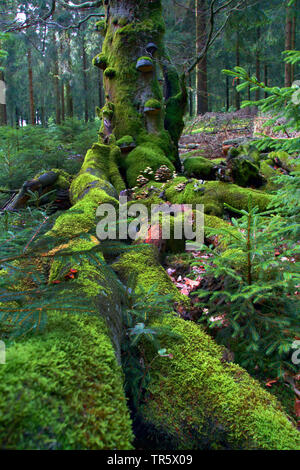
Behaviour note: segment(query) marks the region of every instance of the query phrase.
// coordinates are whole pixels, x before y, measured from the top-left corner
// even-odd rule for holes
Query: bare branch
[[[208,50],[222,32],[226,26],[230,16],[234,11],[236,11],[246,3],[246,0],[242,0],[236,4],[230,9],[226,12],[226,19],[214,35],[215,19],[217,14],[234,4],[236,0],[228,0],[224,5],[220,6],[215,10],[214,7],[217,0],[212,0],[210,5],[209,28],[205,44],[200,53],[192,63],[190,67],[189,67],[187,71],[187,75],[189,75],[203,58],[207,53]]]
[[[59,4],[60,4],[66,8],[68,9],[77,10],[91,8],[97,8],[102,6],[102,0],[99,0],[89,1],[79,4],[74,4],[73,2],[69,2],[64,0],[57,0]]]

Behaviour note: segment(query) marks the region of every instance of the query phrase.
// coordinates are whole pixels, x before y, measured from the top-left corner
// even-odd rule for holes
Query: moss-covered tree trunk
[[[168,58],[164,47],[163,38],[165,28],[162,14],[160,1],[112,1],[106,2],[106,19],[97,23],[97,30],[105,36],[102,53],[94,58],[94,64],[104,71],[105,105],[100,112],[103,119],[100,135],[104,143],[118,143],[123,150],[120,165],[124,170],[128,186],[135,186],[137,175],[148,165],[155,170],[164,163],[171,169],[179,167],[177,144],[183,128],[183,117],[186,101],[186,92]],[[131,149],[129,145],[137,147],[129,153],[123,149]]]

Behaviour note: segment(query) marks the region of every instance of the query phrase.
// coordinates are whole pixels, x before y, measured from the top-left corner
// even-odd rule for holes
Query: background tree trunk
[[[34,126],[36,122],[35,115],[35,109],[34,96],[33,81],[32,60],[32,55],[31,50],[29,47],[27,55],[28,63],[28,68],[29,88],[29,94],[30,114],[30,123]]]
[[[57,46],[56,33],[54,32],[53,36],[54,58],[54,84],[55,88],[56,104],[56,124],[61,124],[61,95],[60,91],[59,62],[58,51]]]
[[[60,78],[60,83],[61,103],[61,120],[64,121],[65,119],[65,86],[63,78],[63,57],[64,51],[62,38],[60,35],[60,68],[59,72]]]
[[[260,28],[257,28],[257,37],[256,56],[256,77],[259,82],[261,81],[260,64],[260,40],[261,32]],[[255,99],[257,102],[260,98],[260,89],[257,89],[255,92]]]
[[[264,64],[264,82],[268,87],[268,66],[266,62]],[[269,96],[267,92],[265,92],[264,95],[265,99],[266,98]]]
[[[67,115],[69,118],[73,118],[74,113],[73,104],[73,100],[71,82],[72,70],[71,49],[70,41],[70,37],[68,32],[65,32],[66,36],[67,52],[68,56],[67,61],[67,70],[68,78],[66,84],[66,109]]]
[[[236,34],[236,52],[235,50],[236,56],[236,66],[240,66],[240,38],[239,29],[237,29]],[[235,106],[238,111],[240,108],[240,93],[236,91],[235,94]],[[239,80],[237,80],[236,83],[237,86],[239,84]]]
[[[291,6],[287,6],[286,11],[286,16],[285,37],[285,50],[291,50],[292,48],[292,41],[293,19],[293,7]],[[292,82],[292,68],[291,64],[286,63],[285,66],[285,86],[287,87],[291,86]]]
[[[88,70],[87,58],[85,42],[84,37],[82,37],[82,57],[83,75],[83,79],[84,99],[84,118],[86,123],[88,122],[89,118],[89,110],[88,89],[88,83],[87,68]]]
[[[292,50],[295,50],[296,48],[296,38],[297,18],[297,12],[298,0],[295,0],[294,11],[293,9],[292,26],[292,33],[291,46]],[[295,69],[296,65],[292,63],[291,68],[291,82],[293,82],[295,77]]]
[[[205,55],[197,65],[196,68],[196,85],[197,107],[197,114],[205,114],[208,110],[208,101],[207,78],[207,56]],[[206,0],[196,0],[195,4],[196,24],[196,57],[199,55],[205,44],[206,40],[207,12]]]
[[[6,101],[5,82],[4,75],[3,71],[0,71],[0,86],[3,87],[2,93],[3,95],[3,102],[0,102],[0,126],[8,125],[7,124],[7,112]]]

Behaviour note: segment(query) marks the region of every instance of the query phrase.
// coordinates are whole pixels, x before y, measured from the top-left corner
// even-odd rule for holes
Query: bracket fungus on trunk
[[[139,58],[136,64],[136,68],[139,72],[146,73],[152,72],[154,70],[154,66],[153,61],[150,57],[142,57],[140,58]]]
[[[106,69],[108,64],[107,63],[107,59],[105,55],[106,54],[101,53],[99,54],[98,54],[94,57],[92,62],[94,66],[95,66],[101,69],[101,70],[105,70]]]
[[[114,68],[110,67],[109,67],[107,68],[106,68],[104,72],[104,76],[109,79],[111,79],[115,78],[116,74],[116,70]]]
[[[144,106],[144,113],[151,116],[159,114],[159,111],[160,113],[162,107],[160,102],[158,100],[154,99],[149,99],[151,100],[147,100]]]
[[[147,44],[146,48],[146,52],[150,54],[151,56],[155,56],[154,55],[156,52],[158,48],[156,44],[152,42],[151,42]]]

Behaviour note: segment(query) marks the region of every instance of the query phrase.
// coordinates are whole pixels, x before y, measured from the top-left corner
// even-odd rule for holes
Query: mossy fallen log
[[[161,338],[161,343],[173,357],[173,359],[157,358],[153,363],[146,402],[141,411],[142,420],[147,422],[161,433],[171,436],[177,448],[188,449],[195,448],[272,449],[300,449],[300,434],[288,419],[279,403],[267,392],[243,369],[235,364],[224,362],[223,357],[224,349],[216,344],[210,336],[206,334],[200,326],[182,319],[175,315],[151,316],[151,311],[149,326],[166,327],[171,331],[180,335],[181,339],[175,339],[168,335]],[[175,287],[158,262],[158,255],[154,246],[147,246],[143,251],[124,254],[114,266],[119,276],[125,281],[129,275],[135,275],[137,292],[141,287],[144,291],[157,282],[157,291],[162,294],[174,292]],[[149,361],[155,352],[145,345]],[[175,300],[183,296],[176,291]]]
[[[16,341],[6,348],[6,364],[2,364],[0,368],[0,449],[12,450],[107,449],[131,449],[133,438],[130,419],[123,387],[123,378],[122,371],[116,360],[115,352],[110,341],[107,328],[103,319],[86,314],[72,315],[55,312],[49,314],[46,328],[42,333]]]

